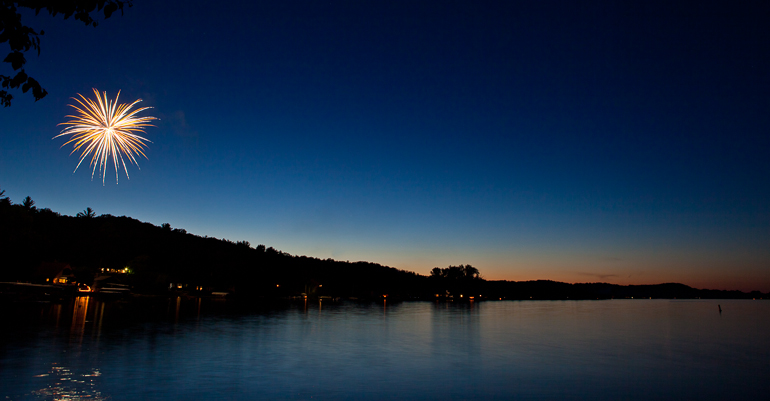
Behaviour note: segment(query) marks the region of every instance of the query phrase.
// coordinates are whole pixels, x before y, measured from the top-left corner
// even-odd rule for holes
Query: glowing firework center
[[[141,108],[131,111],[132,107],[143,100],[139,99],[130,104],[118,104],[120,90],[113,102],[108,101],[106,91],[100,96],[99,90],[92,88],[97,100],[86,99],[83,95],[79,94],[80,99],[73,98],[79,105],[68,105],[77,111],[77,115],[67,115],[70,120],[59,124],[69,126],[52,139],[71,134],[71,138],[61,147],[72,143],[74,148],[70,155],[81,150],[80,159],[73,173],[77,170],[85,158],[91,154],[90,165],[92,169],[92,179],[98,165],[104,185],[108,160],[112,159],[116,175],[116,184],[118,180],[118,171],[121,166],[129,179],[125,158],[138,166],[135,155],[140,154],[147,158],[143,151],[146,144],[149,140],[139,135],[145,133],[144,128],[154,126],[148,123],[158,118],[149,116],[137,118],[136,114],[152,107]]]

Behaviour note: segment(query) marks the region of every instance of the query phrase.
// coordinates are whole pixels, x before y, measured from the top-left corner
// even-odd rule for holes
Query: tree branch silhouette
[[[34,10],[36,15],[44,11],[55,17],[61,15],[65,19],[72,17],[88,26],[96,27],[99,23],[96,19],[99,11],[103,12],[105,20],[120,9],[122,15],[125,4],[132,7],[132,0],[73,0],[69,1],[53,0],[28,0],[14,1],[0,0],[0,43],[8,42],[10,51],[2,62],[10,63],[12,70],[17,72],[7,75],[0,74],[0,102],[6,107],[10,107],[13,96],[8,90],[20,88],[24,94],[31,90],[36,102],[45,97],[47,92],[38,81],[28,75],[23,68],[26,62],[25,53],[31,50],[40,54],[40,36],[45,35],[43,30],[38,31],[22,23],[20,9],[24,8]]]

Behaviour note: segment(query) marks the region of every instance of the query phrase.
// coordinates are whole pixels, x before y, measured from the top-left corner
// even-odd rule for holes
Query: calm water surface
[[[390,304],[303,304],[260,312],[223,313],[223,304],[208,300],[165,300],[140,310],[120,303],[106,303],[79,297],[71,304],[38,306],[5,315],[0,347],[0,395],[2,400],[196,400],[307,399],[335,400],[442,399],[582,399],[632,400],[663,399],[702,400],[767,398],[770,388],[770,301],[688,301],[651,300],[495,302],[460,304],[417,302]]]

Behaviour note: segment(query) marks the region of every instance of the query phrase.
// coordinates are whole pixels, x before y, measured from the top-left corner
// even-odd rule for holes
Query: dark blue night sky
[[[28,52],[26,70],[50,92],[41,102],[16,91],[13,105],[0,111],[0,186],[16,203],[29,194],[39,206],[72,215],[90,206],[99,214],[127,215],[158,225],[165,222],[196,234],[264,244],[292,254],[376,262],[425,274],[436,265],[473,264],[487,279],[589,281],[635,284],[675,281],[702,288],[770,290],[770,5],[766,2],[608,2],[420,1],[261,1],[225,2],[134,0],[134,6],[92,28],[74,21],[27,13],[24,22],[45,32],[40,56]],[[130,179],[108,175],[105,185],[85,167],[72,174],[78,159],[57,135],[74,95],[89,95],[93,87],[129,102],[140,97],[160,121],[148,131],[148,158],[129,168]]]

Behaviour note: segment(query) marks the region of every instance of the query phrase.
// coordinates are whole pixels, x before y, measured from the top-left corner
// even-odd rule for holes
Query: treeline
[[[548,300],[619,299],[644,299],[648,298],[661,299],[770,299],[770,294],[757,291],[749,292],[701,289],[696,289],[680,283],[668,283],[648,285],[621,285],[605,283],[576,283],[572,284],[547,280],[517,282],[509,281],[485,281],[486,297],[522,300],[530,299],[537,300]]]
[[[78,282],[90,284],[100,271],[128,269],[120,278],[140,293],[166,293],[171,285],[202,291],[226,291],[244,298],[275,298],[301,295],[345,297],[376,299],[386,296],[397,299],[449,299],[456,301],[473,299],[551,299],[672,298],[768,298],[768,294],[695,289],[682,284],[632,285],[626,286],[603,283],[571,284],[544,280],[517,282],[484,280],[478,269],[470,265],[463,265],[435,268],[426,276],[370,262],[349,262],[294,255],[263,245],[252,246],[246,241],[234,241],[191,234],[180,228],[172,228],[169,224],[155,225],[124,216],[98,215],[89,208],[74,216],[62,215],[47,208],[38,209],[29,197],[15,205],[0,190],[0,242],[4,251],[0,256],[0,281],[39,282],[38,272],[41,265],[57,262],[68,265],[73,269]]]
[[[264,245],[253,247],[246,241],[233,241],[189,234],[183,229],[173,229],[168,223],[158,226],[125,216],[97,215],[89,208],[74,217],[60,214],[49,209],[37,209],[29,198],[20,204],[13,204],[5,197],[0,202],[0,240],[5,250],[0,258],[0,281],[35,281],[38,268],[44,263],[58,262],[69,264],[80,282],[90,284],[98,271],[127,269],[130,273],[123,276],[138,292],[156,293],[167,291],[171,283],[189,288],[202,288],[212,291],[226,291],[248,297],[278,297],[305,294],[313,296],[329,295],[347,297],[380,297],[385,294],[407,298],[418,296],[428,288],[428,277],[370,262],[349,262],[292,255]]]

